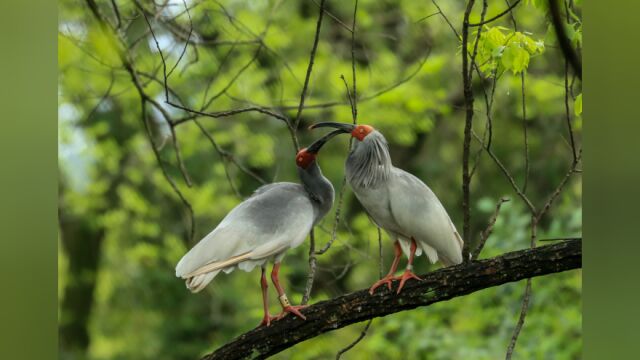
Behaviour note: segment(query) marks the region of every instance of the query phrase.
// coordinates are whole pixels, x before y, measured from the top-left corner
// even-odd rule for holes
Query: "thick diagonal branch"
[[[371,297],[366,289],[315,304],[302,311],[307,318],[306,322],[290,316],[274,323],[269,327],[260,327],[244,334],[203,358],[208,360],[215,359],[237,359],[252,358],[263,359],[318,335],[373,318],[408,310],[465,295],[487,288],[528,278],[580,268],[582,264],[581,240],[571,240],[551,245],[508,253],[490,259],[469,262],[453,267],[444,268],[422,276],[423,282],[408,282],[399,296],[393,291],[384,290]]]

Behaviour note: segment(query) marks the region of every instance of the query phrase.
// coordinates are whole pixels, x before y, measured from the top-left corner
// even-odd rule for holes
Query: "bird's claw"
[[[376,289],[381,286],[385,284],[387,284],[389,290],[391,290],[391,287],[392,281],[396,279],[392,274],[389,274],[377,281],[370,287],[369,291],[370,295],[373,295]]]
[[[276,316],[272,316],[266,313],[261,322],[258,326],[258,327],[265,326],[270,326],[272,320],[276,320],[279,318]]]
[[[277,317],[276,315],[276,320],[280,320],[281,319],[289,313],[290,313],[298,317],[303,320],[306,320],[306,318],[299,310],[307,307],[307,305],[299,305],[295,306],[289,305],[284,307],[283,306],[283,310]]]
[[[395,278],[400,280],[400,284],[399,285],[396,293],[399,294],[401,291],[405,283],[408,279],[413,279],[417,280],[422,281],[422,279],[416,275],[410,270],[407,269],[401,276]]]

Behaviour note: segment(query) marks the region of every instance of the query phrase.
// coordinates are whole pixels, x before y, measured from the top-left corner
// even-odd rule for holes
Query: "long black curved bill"
[[[306,148],[307,152],[317,154],[325,143],[336,135],[345,133],[346,132],[341,129],[337,129],[329,133],[318,139],[309,146]]]
[[[310,129],[314,129],[322,127],[330,127],[338,129],[342,131],[342,132],[349,133],[354,130],[355,126],[355,125],[347,123],[331,122],[322,122],[314,124],[313,124],[308,128]]]

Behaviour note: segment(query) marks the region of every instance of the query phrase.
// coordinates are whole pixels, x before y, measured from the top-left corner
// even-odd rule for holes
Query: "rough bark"
[[[289,316],[266,327],[257,328],[242,335],[202,359],[239,359],[248,358],[263,359],[310,338],[362,321],[424,306],[472,293],[479,290],[528,278],[580,268],[582,264],[581,240],[570,240],[559,243],[536,248],[507,253],[494,258],[466,263],[453,267],[445,268],[423,275],[424,282],[408,281],[400,295],[395,295],[396,281],[391,292],[384,287],[379,288],[374,296],[370,296],[366,289],[315,304],[301,311],[308,319],[305,321]]]

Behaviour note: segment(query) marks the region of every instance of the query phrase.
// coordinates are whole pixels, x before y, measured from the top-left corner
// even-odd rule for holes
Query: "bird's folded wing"
[[[187,278],[218,270],[235,265],[246,260],[262,259],[278,253],[286,249],[287,244],[267,243],[251,251],[240,255],[234,256],[225,260],[212,262],[201,267],[183,276],[183,278]]]
[[[452,256],[462,250],[462,240],[445,209],[435,194],[422,181],[411,174],[399,169],[394,169],[395,176],[389,184],[390,202],[390,209],[394,218],[405,234],[415,237],[416,241],[423,242],[435,249],[439,255]]]
[[[217,270],[219,270],[229,266],[234,265],[245,260],[250,257],[250,252],[235,256],[228,259],[222,261],[218,261],[207,264],[187,274],[182,276],[184,278],[188,278],[203,274]]]
[[[310,201],[301,186],[296,184],[281,183],[267,186],[234,208],[213,231],[206,236],[187,253],[176,266],[176,276],[183,278],[227,268],[245,261],[262,259],[286,250],[293,240],[297,240],[311,229],[313,218],[313,209]]]

